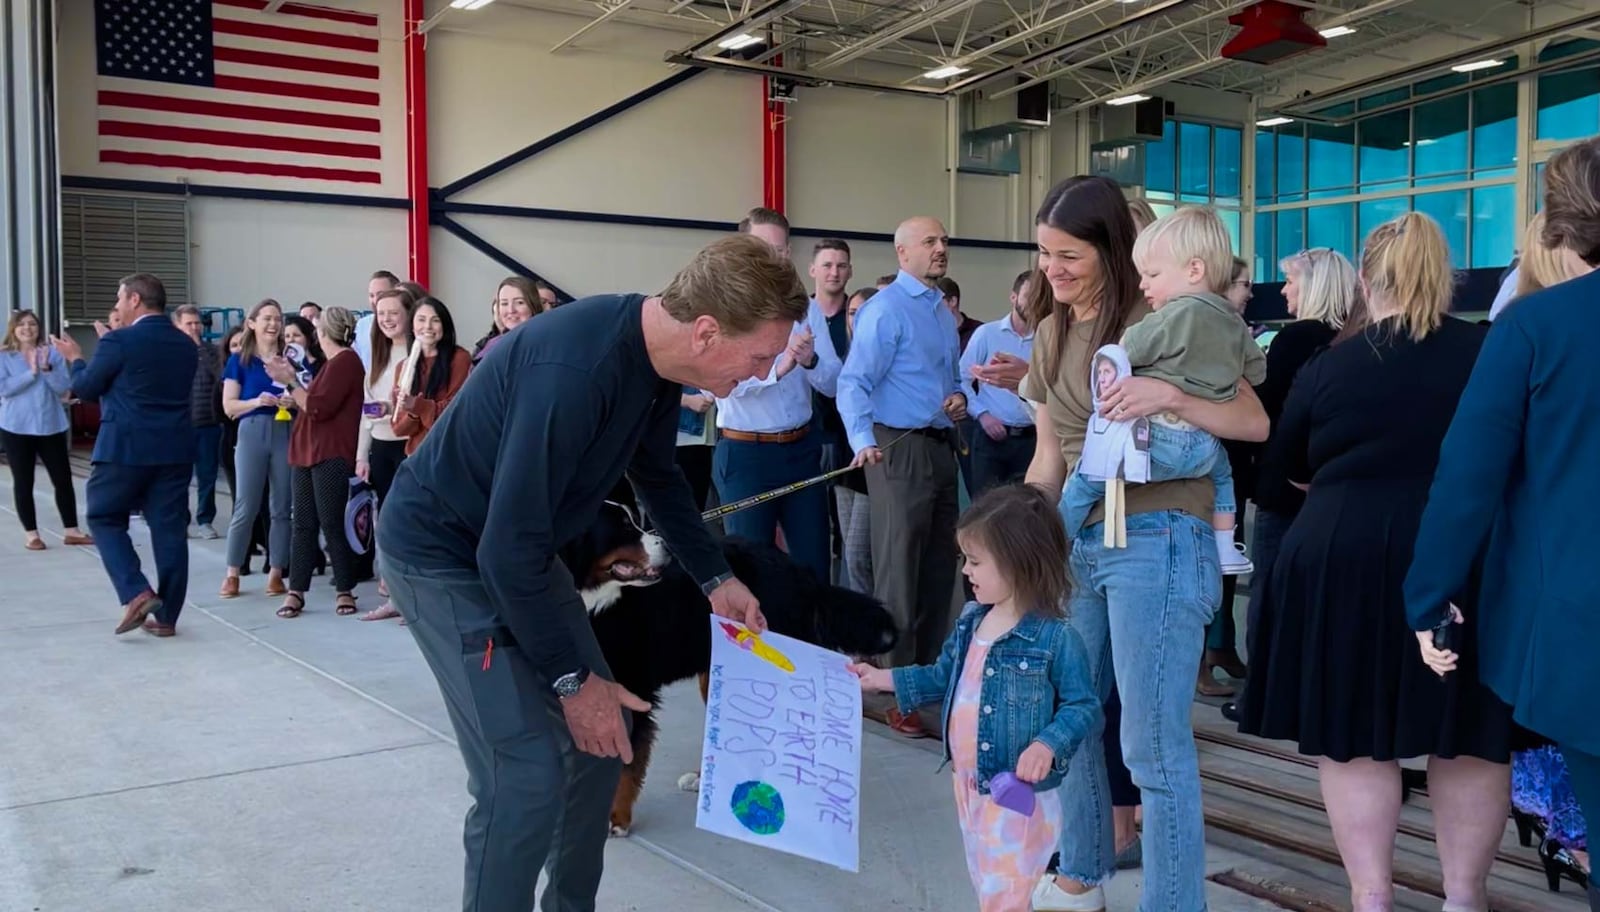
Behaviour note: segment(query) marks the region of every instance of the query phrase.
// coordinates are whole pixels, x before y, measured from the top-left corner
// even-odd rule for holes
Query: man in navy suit
[[[93,469],[87,484],[87,518],[106,569],[125,611],[115,633],[120,635],[140,626],[155,636],[171,637],[186,597],[188,570],[187,519],[188,485],[195,455],[195,437],[189,405],[198,353],[193,341],[166,317],[166,295],[162,282],[153,275],[135,274],[120,281],[115,309],[125,327],[102,334],[92,360],[85,365],[79,345],[68,337],[52,340],[73,370],[72,394],[83,400],[100,400],[101,425],[92,456]],[[158,576],[158,588],[152,591],[127,531],[132,510],[142,511],[151,535]]]

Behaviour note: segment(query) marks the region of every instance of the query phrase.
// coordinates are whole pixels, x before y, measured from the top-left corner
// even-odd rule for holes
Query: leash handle
[[[701,517],[704,522],[709,522],[720,518],[829,480],[855,470],[861,467],[850,465],[748,497],[704,512]],[[913,433],[915,430],[906,430],[880,450],[888,450]]]

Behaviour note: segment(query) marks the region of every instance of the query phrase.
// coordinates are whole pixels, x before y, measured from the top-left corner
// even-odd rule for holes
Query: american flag
[[[380,47],[377,15],[289,2],[268,13],[268,0],[95,0],[99,159],[102,163],[373,185],[380,182]]]

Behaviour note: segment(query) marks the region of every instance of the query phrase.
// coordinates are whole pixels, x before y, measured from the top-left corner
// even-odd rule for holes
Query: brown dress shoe
[[[163,638],[175,636],[176,631],[175,626],[162,624],[157,621],[153,618],[147,618],[144,622],[142,626],[143,631],[151,635]]]
[[[224,581],[219,590],[219,597],[223,599],[231,599],[239,597],[240,591],[240,581],[239,577],[230,575],[225,577]]]
[[[892,730],[904,736],[915,738],[928,737],[929,735],[918,714],[914,712],[909,714],[903,713],[897,709],[891,707],[886,714],[886,718]]]
[[[162,608],[162,602],[156,594],[147,589],[134,598],[125,608],[124,616],[115,630],[116,635],[124,634],[140,626],[149,614]]]
[[[94,544],[93,538],[86,534],[69,534],[64,537],[64,544],[70,546],[90,546]]]
[[[286,595],[288,591],[284,583],[281,572],[277,568],[270,569],[268,580],[264,591],[267,596],[279,596]]]

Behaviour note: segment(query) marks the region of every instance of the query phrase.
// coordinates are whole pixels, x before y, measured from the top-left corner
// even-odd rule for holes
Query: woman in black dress
[[[1295,739],[1302,754],[1317,756],[1324,800],[1351,886],[1355,912],[1393,909],[1392,856],[1401,803],[1400,759],[1426,756],[1448,910],[1485,910],[1487,874],[1505,827],[1509,807],[1510,710],[1478,681],[1470,624],[1465,629],[1462,669],[1443,680],[1424,665],[1406,619],[1402,590],[1442,442],[1485,336],[1485,328],[1446,316],[1453,285],[1448,246],[1436,222],[1412,212],[1376,228],[1367,240],[1359,272],[1368,307],[1365,321],[1303,367],[1289,395],[1267,459],[1293,483],[1309,483],[1306,502],[1286,534],[1266,586],[1240,730],[1272,739]],[[1463,592],[1456,604],[1472,604],[1472,593]]]

